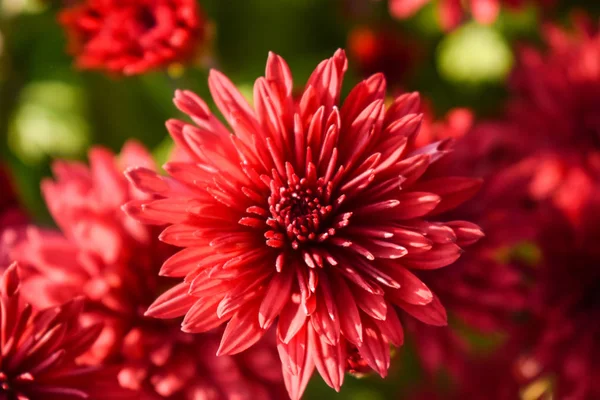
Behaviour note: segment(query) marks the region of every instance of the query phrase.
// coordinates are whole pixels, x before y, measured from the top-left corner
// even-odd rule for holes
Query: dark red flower
[[[417,392],[410,396],[404,396],[411,400],[473,400],[478,399],[501,400],[529,399],[542,400],[550,400],[550,397],[534,396],[532,392],[528,393],[524,378],[516,362],[521,346],[517,343],[508,342],[502,345],[491,354],[477,355],[461,358],[462,368],[465,372],[465,379],[444,388],[428,386],[419,388]]]
[[[582,215],[586,216],[576,226],[566,217],[561,218],[560,213],[549,214],[539,241],[543,259],[542,266],[536,269],[529,310],[532,318],[528,326],[536,335],[530,347],[529,362],[537,366],[537,375],[551,379],[554,383],[554,394],[561,399],[585,400],[600,398],[600,384],[596,378],[600,373],[600,345],[598,341],[600,334],[600,252],[597,243],[600,232],[600,191],[597,186],[583,206]]]
[[[1,321],[0,326],[0,398],[7,399],[53,400],[84,399],[119,399],[134,398],[132,392],[122,389],[117,382],[115,369],[89,366],[78,364],[77,358],[91,346],[97,338],[102,328],[99,324],[83,328],[80,324],[80,317],[83,305],[82,299],[75,299],[63,305],[39,310],[33,308],[21,299],[22,289],[17,272],[17,265],[13,264],[3,273],[0,284]]]
[[[515,316],[525,309],[526,287],[522,279],[520,260],[516,260],[513,254],[518,248],[529,245],[537,227],[528,209],[528,195],[518,173],[511,171],[511,164],[523,156],[516,146],[512,146],[504,131],[491,123],[479,124],[471,129],[472,115],[469,110],[457,109],[448,114],[445,120],[437,121],[430,116],[425,119],[430,121],[424,126],[425,134],[422,142],[417,141],[418,146],[427,145],[428,141],[449,137],[457,138],[454,151],[435,165],[427,174],[432,177],[448,174],[461,174],[486,178],[480,192],[464,205],[441,216],[445,219],[457,219],[475,221],[486,233],[486,238],[475,244],[452,267],[436,271],[420,271],[417,275],[440,299],[456,323],[448,329],[421,324],[407,317],[404,322],[411,337],[427,378],[436,378],[441,371],[449,372],[456,382],[468,381],[470,377],[465,361],[471,357],[472,347],[459,331],[459,326],[480,334],[504,332],[517,322]],[[469,244],[457,242],[460,247]]]
[[[553,26],[547,27],[545,35],[548,49],[543,52],[530,48],[523,49],[511,81],[513,94],[508,107],[508,123],[517,128],[512,135],[536,150],[535,173],[536,177],[531,184],[532,196],[538,198],[549,198],[575,222],[582,217],[580,212],[590,187],[600,180],[600,116],[596,110],[600,98],[600,34],[579,23],[575,32],[567,32]],[[575,196],[572,188],[578,188]]]
[[[206,21],[200,10],[196,0],[83,0],[83,2],[65,10],[59,15],[59,20],[65,29],[69,42],[68,51],[75,56],[77,67],[84,69],[95,69],[128,75],[143,73],[149,70],[165,67],[172,63],[188,61],[196,54],[206,35]]]
[[[528,0],[471,0],[462,2],[461,0],[439,0],[437,6],[438,17],[442,27],[446,30],[453,29],[462,22],[467,12],[470,12],[475,20],[482,24],[491,24],[496,20],[500,12],[502,5],[511,9],[517,9],[521,8],[527,4]],[[410,17],[417,13],[423,7],[432,0],[389,0],[390,13],[396,18],[403,19]],[[537,0],[541,7],[547,7],[555,3],[555,0]]]
[[[446,153],[449,142],[440,142],[412,151],[420,126],[419,99],[416,93],[399,96],[389,107],[384,106],[386,81],[380,73],[358,84],[339,107],[340,88],[347,63],[343,50],[318,65],[297,102],[292,95],[293,80],[285,60],[274,54],[269,55],[265,77],[256,80],[253,109],[226,76],[212,70],[208,81],[212,96],[235,134],[219,122],[200,98],[188,91],[176,91],[175,104],[194,121],[195,125],[171,119],[166,125],[177,144],[192,161],[167,163],[168,178],[144,168],[131,169],[127,174],[139,189],[162,198],[157,200],[132,202],[126,207],[129,214],[147,223],[169,224],[160,237],[164,242],[185,248],[165,263],[160,273],[184,280],[159,298],[147,311],[150,316],[171,317],[185,314],[183,331],[200,333],[228,321],[218,354],[235,354],[254,345],[274,322],[277,326],[279,349],[289,395],[299,399],[315,366],[330,387],[341,389],[349,351],[356,365],[357,355],[383,377],[390,366],[390,345],[401,346],[404,336],[397,314],[397,306],[427,324],[446,325],[446,314],[438,298],[409,270],[436,269],[453,263],[463,251],[456,243],[474,242],[483,235],[475,225],[459,221],[445,224],[435,221],[434,215],[453,208],[471,196],[481,184],[476,180],[457,177],[421,178],[430,165]]]
[[[535,140],[540,149],[560,150],[564,148],[573,152],[583,152],[582,158],[593,156],[591,162],[597,165],[598,152],[600,148],[600,118],[595,107],[600,96],[600,34],[592,33],[582,28],[570,33],[550,25],[545,32],[547,50],[543,52],[533,48],[523,48],[518,59],[518,64],[513,73],[511,84],[513,95],[509,105],[509,116],[523,126],[524,139]]]
[[[119,381],[124,387],[136,390],[145,399],[164,399],[180,400],[196,398],[219,399],[277,399],[284,392],[282,376],[278,367],[274,339],[243,354],[219,358],[215,356],[220,337],[220,332],[192,335],[180,331],[180,320],[162,321],[144,317],[143,313],[151,303],[172,281],[158,277],[160,266],[175,249],[159,242],[157,229],[140,224],[121,211],[121,205],[134,199],[150,201],[149,197],[133,188],[124,177],[123,169],[134,166],[145,166],[150,169],[154,168],[150,155],[137,143],[128,143],[118,157],[102,147],[90,150],[90,168],[81,163],[59,161],[53,165],[55,180],[45,180],[41,186],[49,208],[62,233],[30,229],[27,241],[18,246],[16,254],[27,266],[24,284],[29,298],[37,304],[53,305],[76,296],[85,297],[85,311],[83,317],[87,323],[102,322],[105,326],[98,342],[81,357],[90,363],[116,365],[119,369]]]

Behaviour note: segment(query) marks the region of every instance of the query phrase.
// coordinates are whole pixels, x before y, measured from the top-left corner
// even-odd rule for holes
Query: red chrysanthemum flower
[[[3,165],[0,162],[0,188],[2,188],[0,195],[0,268],[9,264],[9,254],[13,245],[21,235],[22,231],[28,221],[25,213],[22,209],[18,201],[13,188],[12,180]]]
[[[471,0],[463,2],[460,0],[438,0],[437,9],[438,15],[442,28],[447,30],[452,29],[459,25],[464,18],[466,11],[470,12],[476,21],[483,24],[490,24],[494,22],[498,16],[502,6],[514,9],[519,9],[527,4],[528,0]],[[418,12],[418,11],[432,0],[389,0],[389,5],[390,13],[395,17],[401,19],[409,18]],[[555,0],[537,0],[541,7],[547,7],[555,3]]]
[[[119,381],[124,387],[138,391],[143,399],[276,399],[284,392],[282,375],[277,365],[277,355],[274,340],[243,354],[218,359],[215,355],[221,337],[217,331],[194,336],[180,331],[178,321],[160,321],[142,316],[145,310],[171,283],[167,278],[158,278],[160,266],[174,249],[157,241],[157,229],[141,225],[121,211],[122,204],[133,199],[149,200],[148,196],[134,189],[122,174],[124,169],[133,166],[154,167],[149,154],[137,143],[128,143],[118,158],[106,149],[95,148],[90,151],[90,167],[77,162],[56,162],[53,167],[56,180],[46,179],[41,186],[49,208],[63,234],[31,229],[27,241],[18,246],[15,253],[27,266],[24,284],[28,296],[34,304],[53,305],[76,296],[85,297],[85,323],[103,322],[105,327],[98,342],[81,357],[90,363],[116,365],[119,369]]]
[[[342,384],[348,356],[355,367],[361,360],[384,377],[390,364],[389,345],[401,346],[403,337],[396,306],[426,323],[445,325],[446,313],[437,298],[410,270],[436,269],[454,262],[463,252],[456,242],[474,241],[482,235],[479,229],[466,222],[439,223],[430,218],[463,202],[479,188],[478,180],[455,177],[421,179],[428,167],[448,151],[448,142],[440,142],[414,151],[413,143],[421,125],[418,94],[401,95],[387,109],[384,103],[386,81],[380,73],[358,84],[338,108],[339,94],[347,62],[342,50],[316,67],[298,101],[292,95],[292,76],[284,59],[272,53],[268,58],[265,77],[255,83],[253,109],[225,76],[212,70],[209,85],[213,98],[233,130],[234,135],[209,110],[205,102],[189,91],[176,91],[175,104],[193,119],[195,125],[173,120],[166,124],[177,145],[186,152],[191,161],[167,163],[168,179],[141,167],[127,173],[139,189],[163,198],[153,201],[131,202],[126,208],[129,214],[147,223],[169,224],[160,237],[164,242],[185,248],[163,264],[162,275],[182,277],[184,281],[161,296],[148,310],[148,315],[162,317],[185,315],[182,330],[199,333],[228,321],[218,354],[235,354],[254,345],[274,322],[277,326],[279,349],[289,395],[299,399],[315,366],[328,384],[338,391]]]
[[[83,69],[98,69],[120,74],[132,75],[167,66],[172,63],[187,61],[196,54],[206,35],[206,22],[200,10],[196,0],[83,0],[83,2],[65,10],[59,15],[59,20],[65,29],[69,42],[68,51],[76,57],[76,65]]]
[[[77,357],[87,350],[98,337],[102,326],[92,325],[84,328],[80,324],[80,316],[83,304],[82,299],[76,299],[57,307],[35,310],[21,299],[22,289],[17,272],[17,265],[13,264],[3,273],[0,284],[0,300],[2,317],[0,321],[0,399],[54,400],[83,399],[117,399],[134,398],[132,392],[123,389],[119,386],[114,369],[81,365],[76,362]]]

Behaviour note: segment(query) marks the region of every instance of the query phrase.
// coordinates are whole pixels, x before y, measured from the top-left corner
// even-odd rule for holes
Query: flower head
[[[421,125],[418,94],[399,96],[388,108],[384,103],[386,81],[380,73],[358,84],[340,106],[339,94],[347,62],[342,50],[316,67],[298,101],[292,95],[292,76],[284,59],[272,53],[268,58],[265,77],[257,79],[254,89],[254,107],[250,106],[231,82],[219,72],[212,71],[209,77],[210,92],[234,133],[222,124],[195,93],[177,90],[174,103],[192,119],[196,125],[174,120],[167,123],[171,135],[192,161],[171,161],[164,166],[170,176],[165,178],[145,168],[130,169],[127,174],[137,188],[160,198],[152,201],[133,201],[125,207],[129,214],[147,223],[169,224],[160,237],[164,242],[184,248],[163,264],[161,274],[184,280],[156,300],[147,313],[158,318],[186,315],[181,329],[188,332],[202,332],[227,322],[218,354],[234,354],[249,348],[261,338],[271,325],[276,324],[278,345],[289,396],[299,398],[315,366],[328,385],[340,390],[349,354],[355,366],[361,360],[384,377],[390,365],[390,345],[401,346],[404,336],[397,312],[397,307],[428,324],[445,325],[447,316],[438,298],[409,270],[434,269],[453,263],[463,252],[456,242],[475,242],[481,235],[479,228],[463,222],[444,224],[432,219],[434,215],[460,204],[477,190],[480,181],[458,177],[422,178],[428,167],[450,149],[447,140],[414,151],[413,143]]]
[[[59,306],[38,310],[25,303],[21,298],[22,289],[17,272],[17,265],[13,264],[3,273],[0,284],[0,301],[2,308],[0,351],[0,397],[8,399],[56,400],[79,399],[117,399],[134,398],[132,393],[121,388],[117,382],[115,369],[78,365],[77,358],[90,347],[97,338],[101,329],[100,325],[81,326],[80,317],[83,305],[82,299],[76,299]]]
[[[60,15],[59,20],[65,29],[69,40],[69,52],[75,56],[78,67],[84,69],[97,69],[120,74],[130,75],[142,73],[152,69],[165,67],[172,63],[186,61],[195,55],[205,36],[206,22],[195,0],[83,0],[83,2],[65,10]]]
[[[128,142],[118,158],[106,149],[96,147],[89,152],[90,165],[59,161],[53,165],[55,179],[47,179],[42,184],[43,194],[61,233],[30,229],[27,240],[17,247],[15,254],[26,265],[24,286],[33,303],[52,306],[75,296],[82,296],[85,300],[84,320],[88,323],[102,322],[105,326],[100,338],[81,358],[92,364],[109,364],[117,367],[119,381],[123,387],[135,390],[145,398],[178,400],[200,397],[214,399],[274,399],[284,389],[281,373],[274,362],[277,358],[274,341],[266,341],[246,354],[220,358],[215,357],[219,336],[216,332],[192,335],[180,331],[178,321],[157,320],[144,317],[143,312],[172,282],[158,276],[159,267],[173,252],[173,248],[158,241],[158,229],[140,224],[121,211],[121,205],[128,201],[149,201],[149,197],[133,188],[123,175],[123,169],[134,166],[145,166],[150,169],[154,168],[150,155],[139,144]]]

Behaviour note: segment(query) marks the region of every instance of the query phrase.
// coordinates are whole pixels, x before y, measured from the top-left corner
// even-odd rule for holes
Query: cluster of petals
[[[339,391],[346,370],[362,364],[385,376],[390,365],[390,345],[401,346],[404,332],[397,313],[400,309],[427,324],[446,325],[446,313],[440,301],[410,270],[433,270],[452,264],[463,251],[460,246],[475,243],[483,234],[477,226],[465,221],[437,222],[434,216],[454,207],[471,197],[481,184],[478,180],[452,176],[424,179],[427,168],[450,150],[449,140],[418,148],[413,145],[422,121],[418,94],[404,94],[385,106],[386,79],[378,73],[355,86],[340,107],[340,91],[347,63],[344,51],[338,50],[333,57],[318,64],[297,101],[292,94],[292,75],[283,58],[270,53],[264,77],[258,78],[254,86],[254,108],[222,73],[211,71],[208,82],[211,94],[232,130],[226,127],[209,110],[205,102],[189,91],[176,91],[175,103],[195,124],[172,120],[166,124],[178,148],[187,154],[187,160],[166,163],[167,178],[145,168],[133,168],[126,173],[137,188],[158,198],[152,201],[132,201],[125,208],[128,214],[147,224],[169,224],[159,237],[166,243],[184,248],[164,263],[160,274],[184,280],[155,301],[146,314],[164,319],[185,315],[182,328],[186,332],[204,332],[227,322],[217,354],[234,354],[251,347],[275,324],[284,377],[290,397],[299,399],[315,367],[328,385]]]
[[[188,61],[196,54],[206,35],[206,21],[200,10],[196,0],[84,0],[62,11],[58,19],[66,31],[69,52],[76,57],[76,64],[79,68],[102,70],[118,74],[132,75],[167,66],[172,63]]]
[[[524,7],[529,2],[526,0],[470,0],[466,1],[454,0],[437,0],[437,13],[441,26],[446,30],[452,29],[459,25],[464,19],[467,12],[471,14],[476,21],[482,24],[491,24],[496,20],[502,7],[505,6],[511,9],[518,9]],[[389,0],[389,7],[391,15],[397,18],[402,19],[408,18],[414,15],[432,0]],[[541,7],[547,7],[553,4],[556,0],[537,0]]]
[[[23,289],[20,283],[16,262],[2,274],[0,285],[0,301],[1,307],[0,334],[0,398],[7,399],[39,400],[114,399],[135,399],[133,393],[120,387],[118,383],[115,369],[77,364],[77,358],[89,348],[98,337],[102,328],[100,324],[82,327],[80,318],[83,306],[83,300],[78,298],[59,306],[41,309],[37,309],[26,303],[21,297]]]
[[[222,399],[275,399],[284,390],[280,369],[276,367],[277,353],[273,340],[265,342],[251,352],[237,356],[216,358],[219,335],[214,331],[201,335],[191,335],[180,331],[178,321],[160,321],[145,317],[144,312],[154,299],[171,284],[168,279],[157,276],[160,266],[173,252],[173,248],[158,241],[158,229],[140,224],[120,210],[124,203],[134,200],[149,200],[148,196],[133,188],[122,173],[125,169],[134,166],[144,166],[150,170],[155,168],[151,157],[141,145],[129,141],[118,156],[99,146],[89,152],[90,166],[77,162],[56,161],[53,166],[55,178],[43,180],[42,191],[50,211],[61,232],[29,227],[26,239],[16,246],[14,254],[24,265],[24,287],[27,298],[38,306],[53,306],[78,296],[84,298],[85,308],[82,318],[88,324],[104,324],[99,340],[79,357],[92,365],[110,365],[118,369],[119,384],[149,399],[184,399],[199,398]]]

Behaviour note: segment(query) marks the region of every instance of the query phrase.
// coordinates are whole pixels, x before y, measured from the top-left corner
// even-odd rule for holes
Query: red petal
[[[278,339],[277,347],[282,364],[282,368],[285,384],[289,395],[292,400],[299,400],[301,397],[312,374],[314,369],[314,364],[305,325],[302,328],[287,344],[282,342]]]
[[[475,243],[485,236],[484,232],[481,229],[478,225],[465,221],[452,221],[450,222],[444,223],[451,228],[454,232],[457,238],[456,244],[462,247],[466,247]]]
[[[389,298],[393,300],[396,299],[412,304],[419,305],[424,305],[430,303],[433,298],[433,294],[429,289],[420,279],[405,268],[398,266],[387,269],[390,273],[400,284],[400,288],[395,290],[389,290],[388,293]]]
[[[330,276],[332,281],[332,284],[335,289],[333,293],[335,297],[336,306],[338,310],[342,310],[342,312],[338,313],[340,321],[340,329],[345,338],[351,343],[356,344],[362,340],[362,324],[360,318],[360,314],[352,293],[342,277],[338,277],[337,274],[332,273]]]
[[[320,374],[328,385],[339,392],[344,379],[346,356],[346,343],[342,340],[337,344],[333,346],[324,341],[310,326],[307,327],[312,355],[315,365]]]
[[[140,191],[151,194],[158,194],[167,192],[169,189],[168,185],[161,176],[154,171],[150,169],[142,167],[135,167],[131,168],[128,168],[124,173],[128,180]]]
[[[384,337],[390,342],[394,345],[399,347],[403,344],[404,340],[404,333],[402,325],[396,311],[395,307],[388,307],[388,310],[386,318],[384,321],[378,320],[373,320],[378,327]]]
[[[249,348],[257,342],[263,336],[265,332],[260,326],[258,322],[258,315],[257,305],[251,304],[237,311],[227,325],[224,332],[219,348],[217,352],[217,356],[224,355],[233,355],[241,352]]]
[[[289,302],[291,302],[291,291],[293,276],[291,268],[287,268],[283,271],[275,274],[270,281],[259,309],[258,319],[261,327],[266,329],[280,313],[285,305]]]
[[[297,302],[290,301],[285,306],[279,315],[278,328],[278,337],[283,343],[287,343],[295,336],[305,323],[307,316],[303,306],[299,301]]]
[[[436,215],[455,208],[475,195],[481,186],[482,180],[470,178],[454,177],[445,177],[443,178],[437,178],[415,184],[412,189],[435,193],[440,196],[442,200],[431,215]]]
[[[364,334],[364,340],[357,347],[361,356],[381,377],[385,377],[390,366],[390,351],[388,342],[382,335],[378,328],[373,323],[365,323]]]
[[[450,244],[437,244],[433,246],[431,250],[416,254],[409,254],[402,259],[402,264],[409,268],[430,270],[444,267],[451,264],[457,260],[463,252],[461,248],[451,242]]]
[[[447,315],[445,309],[435,294],[433,299],[429,304],[420,306],[402,302],[397,302],[398,305],[405,311],[417,319],[427,324],[438,326],[447,326]]]
[[[213,251],[209,246],[196,248],[192,247],[183,249],[177,252],[163,263],[159,275],[173,277],[184,277],[196,269],[197,263]]]
[[[206,332],[215,328],[227,320],[230,314],[219,317],[217,314],[217,307],[222,297],[213,296],[215,297],[204,298],[198,299],[186,314],[181,327],[182,331],[190,333],[195,333]]]
[[[402,192],[395,198],[400,201],[399,207],[392,213],[390,213],[390,217],[394,219],[412,219],[427,215],[438,206],[441,200],[439,196],[433,193],[421,192],[409,192]]]
[[[145,313],[146,316],[165,319],[178,317],[184,315],[197,300],[198,298],[188,295],[189,284],[185,283],[180,283],[164,293],[155,300]]]

